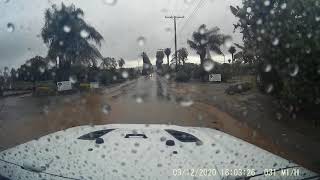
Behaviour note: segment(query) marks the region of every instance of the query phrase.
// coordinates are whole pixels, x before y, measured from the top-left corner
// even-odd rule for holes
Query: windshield
[[[0,177],[24,179],[40,178],[31,174],[42,172],[55,178],[104,179],[106,174],[113,174],[114,179],[151,178],[167,179],[172,177],[189,178],[214,177],[261,177],[302,178],[319,177],[320,167],[320,13],[320,0],[102,0],[86,1],[68,0],[64,1],[42,0],[27,1],[19,0],[0,0],[0,170]],[[124,175],[120,173],[124,168],[121,163],[143,169],[145,163],[151,164],[151,173],[132,169]],[[72,168],[82,162],[94,163],[93,170],[86,169],[84,165],[76,169]],[[171,155],[158,154],[161,150],[165,151],[172,148]],[[111,160],[110,166],[99,163],[104,159]],[[11,169],[15,165],[24,167],[18,171]],[[205,170],[206,175],[200,176],[199,169]],[[289,167],[289,175],[281,172]],[[104,170],[104,165],[111,169]],[[91,152],[98,152],[95,156]]]

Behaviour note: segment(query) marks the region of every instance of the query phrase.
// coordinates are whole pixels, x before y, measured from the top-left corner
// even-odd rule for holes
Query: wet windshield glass
[[[320,0],[104,0],[84,1],[68,0],[64,1],[44,0],[27,1],[19,0],[0,0],[0,176],[13,179],[57,179],[61,178],[88,179],[105,179],[109,175],[116,179],[161,179],[176,178],[180,179],[238,177],[280,177],[286,179],[318,178],[320,170],[320,43]],[[102,169],[104,160],[113,162],[106,169]],[[125,174],[126,166],[136,166]]]

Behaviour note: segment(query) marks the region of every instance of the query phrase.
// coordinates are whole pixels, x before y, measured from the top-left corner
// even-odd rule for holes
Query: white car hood
[[[248,175],[255,175],[250,179],[302,179],[317,176],[317,174],[264,150],[237,138],[213,129],[194,127],[185,127],[170,125],[117,124],[89,126],[80,126],[57,132],[0,152],[0,175],[13,180],[20,179],[90,179],[94,180],[107,179],[115,180],[122,179],[184,179],[234,179]],[[81,136],[91,132],[105,129],[116,129],[100,137],[105,141],[101,144],[96,144],[95,140],[87,140],[77,139]],[[170,129],[185,132],[197,137],[200,141],[196,142],[181,142],[166,131],[166,129]],[[262,175],[266,169],[280,170],[274,173],[279,176],[268,176]],[[144,134],[147,138],[134,137],[130,138],[124,138],[129,133],[138,134]],[[288,168],[291,175],[280,175],[282,168]],[[166,145],[166,140],[174,140],[175,146]],[[297,175],[293,173],[299,171]]]

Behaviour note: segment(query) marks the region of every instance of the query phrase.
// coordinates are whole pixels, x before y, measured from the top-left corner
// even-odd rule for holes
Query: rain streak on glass
[[[15,28],[15,27],[13,23],[8,23],[7,26],[7,31],[10,32],[14,32]]]
[[[137,42],[140,47],[141,45],[141,47],[145,45],[146,41],[146,39],[142,36],[141,36],[137,38]]]
[[[268,84],[270,85],[267,85],[265,90],[267,93],[271,93],[273,91],[274,87],[272,84]]]

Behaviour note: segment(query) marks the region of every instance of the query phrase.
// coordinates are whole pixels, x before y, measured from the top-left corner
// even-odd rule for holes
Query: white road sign
[[[62,82],[57,82],[57,90],[60,91],[64,91],[71,90],[72,89],[72,85],[71,81],[60,81]]]
[[[209,81],[212,82],[221,82],[221,74],[210,74],[209,77]]]
[[[95,89],[99,88],[99,83],[97,82],[90,82],[90,87],[91,89]]]

